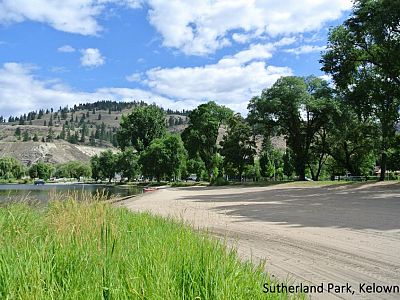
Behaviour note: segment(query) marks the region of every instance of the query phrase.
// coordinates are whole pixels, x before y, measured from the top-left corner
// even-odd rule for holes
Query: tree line
[[[226,178],[281,179],[297,178],[304,181],[308,176],[314,180],[338,176],[370,176],[377,172],[380,180],[384,180],[386,171],[400,171],[400,136],[397,129],[399,118],[400,94],[400,2],[388,0],[356,0],[351,15],[343,24],[331,29],[328,36],[328,44],[320,59],[323,71],[332,78],[330,82],[315,76],[300,77],[290,76],[280,78],[269,88],[264,89],[261,94],[250,99],[247,118],[211,101],[200,105],[195,109],[184,114],[187,119],[187,126],[181,134],[171,134],[167,132],[165,110],[155,105],[137,105],[133,107],[131,113],[122,117],[119,128],[115,134],[120,153],[107,151],[91,158],[91,172],[94,179],[112,180],[117,172],[129,180],[143,177],[160,181],[184,179],[193,173],[198,178],[217,183],[223,182]],[[286,143],[286,149],[276,149],[272,142],[275,137],[283,137]]]
[[[357,176],[371,176],[375,171],[383,181],[387,170],[400,171],[400,139],[397,129],[399,118],[400,92],[400,30],[400,2],[387,0],[372,1],[366,0],[355,0],[351,16],[342,24],[330,30],[327,47],[321,58],[322,70],[333,79],[329,82],[314,76],[302,77],[290,76],[280,78],[269,88],[262,91],[261,95],[252,98],[248,106],[249,111],[246,119],[227,108],[212,102],[200,105],[188,114],[188,126],[179,137],[166,134],[162,110],[154,106],[135,109],[130,115],[123,117],[117,137],[120,148],[132,147],[138,155],[138,161],[142,166],[142,174],[150,177],[170,179],[183,174],[196,173],[199,177],[211,180],[229,175],[241,178],[243,174],[268,177],[296,177],[302,181],[311,176],[314,181],[321,177],[346,175]],[[285,137],[286,151],[274,149],[270,140],[277,136]],[[262,149],[257,153],[256,136],[262,136]],[[220,128],[226,128],[226,133],[219,142]],[[373,170],[378,165],[380,170]]]

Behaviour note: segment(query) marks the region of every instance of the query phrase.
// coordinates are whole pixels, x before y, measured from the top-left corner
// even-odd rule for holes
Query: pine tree
[[[47,136],[47,142],[53,142],[54,138],[54,132],[52,128],[53,127],[49,127],[48,133]]]
[[[17,127],[14,134],[17,138],[19,140],[21,137],[21,131],[20,127]]]
[[[27,130],[25,130],[23,134],[23,141],[26,142],[30,140],[30,138],[29,134]]]

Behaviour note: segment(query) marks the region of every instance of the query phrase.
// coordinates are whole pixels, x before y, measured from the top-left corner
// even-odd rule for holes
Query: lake
[[[104,194],[107,199],[114,197],[123,197],[142,193],[142,189],[135,186],[118,186],[98,184],[46,184],[42,185],[24,184],[0,184],[0,203],[12,201],[20,201],[22,200],[46,202],[51,198],[64,199],[69,195],[77,195],[79,200],[88,195]]]

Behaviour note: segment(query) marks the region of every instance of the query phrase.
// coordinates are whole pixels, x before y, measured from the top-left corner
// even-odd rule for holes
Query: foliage
[[[146,150],[141,154],[139,160],[142,167],[142,174],[147,177],[155,177],[159,181],[165,177],[176,180],[180,177],[182,171],[186,165],[186,161],[187,153],[180,136],[169,134],[161,138],[155,139]]]
[[[117,154],[116,165],[116,170],[121,173],[121,176],[129,181],[133,180],[138,175],[140,171],[140,167],[138,161],[139,157],[138,156],[135,152],[133,148],[129,147],[130,148],[126,148],[121,152]]]
[[[338,110],[337,110],[333,119],[333,125],[327,138],[327,142],[329,145],[328,154],[336,160],[337,170],[345,169],[353,175],[357,176],[370,174],[373,168],[374,162],[374,151],[376,143],[376,139],[377,133],[375,125],[370,118],[358,118],[356,114],[352,108],[345,105]]]
[[[254,165],[254,156],[256,152],[255,148],[256,148],[255,142],[253,138],[251,127],[247,124],[240,114],[237,114],[231,118],[228,123],[228,129],[227,133],[223,138],[223,139],[220,143],[221,147],[220,152],[223,157],[224,155],[224,163],[237,170],[237,173],[241,179],[241,177],[247,165]]]
[[[331,74],[338,89],[349,97],[345,97],[349,104],[378,119],[380,127],[379,142],[380,162],[382,170],[380,180],[384,179],[387,155],[395,136],[395,127],[399,118],[400,92],[400,60],[399,56],[400,42],[399,30],[400,16],[400,2],[389,0],[355,0],[352,15],[343,24],[331,30],[328,39],[327,51],[323,55],[321,61],[325,72]]]
[[[147,106],[141,106],[135,107],[129,115],[123,116],[120,124],[120,128],[117,134],[118,144],[123,151],[127,147],[131,146],[139,152],[147,149],[153,140],[162,137],[166,131],[166,126],[165,115],[162,109],[161,109],[155,105],[151,105]]]
[[[290,149],[286,149],[286,150],[282,158],[283,160],[283,174],[290,178],[292,177],[295,170],[294,166],[293,157],[292,153]]]
[[[14,158],[12,157],[3,157],[1,158],[0,159],[0,179],[7,179],[5,180],[12,179],[19,179],[23,176],[24,172],[24,168],[21,163]]]
[[[100,174],[101,174],[100,178],[102,179],[106,178],[110,182],[115,176],[115,174],[117,170],[116,164],[117,158],[115,154],[110,150],[106,150],[106,151],[101,152],[99,156]]]
[[[211,101],[200,105],[195,109],[189,113],[189,120],[188,127],[182,132],[182,139],[188,152],[190,158],[195,158],[200,157],[204,163],[210,179],[213,168],[212,158],[217,151],[217,140],[220,126],[232,116],[233,112],[229,109],[223,106],[219,106],[215,102]]]
[[[253,180],[254,181],[259,181],[261,177],[261,173],[260,162],[259,160],[255,160],[253,165],[246,165],[244,172],[245,177]]]
[[[389,170],[396,171],[400,171],[400,134],[397,134],[393,143],[393,147],[390,150],[388,154],[387,169]]]
[[[218,177],[213,177],[210,183],[210,185],[217,186],[222,186],[229,185],[229,181],[228,181],[224,178],[220,176],[216,176]]]
[[[117,158],[118,160],[117,154],[114,154],[111,150],[107,150],[100,153],[100,155],[94,155],[91,159],[90,163],[92,172],[92,177],[95,181],[100,180],[108,179],[109,183],[114,178],[117,171]]]
[[[54,167],[50,164],[39,161],[39,162],[36,163],[31,165],[28,171],[29,176],[33,179],[37,178],[41,179],[46,180],[50,179],[54,170]]]
[[[202,175],[207,173],[206,170],[205,165],[201,158],[198,155],[197,157],[189,159],[188,159],[186,164],[187,166],[187,173],[190,174],[196,174],[196,175],[199,180],[204,178],[202,177],[205,177]]]
[[[285,136],[287,145],[292,151],[294,164],[296,172],[300,180],[304,180],[306,169],[310,154],[310,147],[315,134],[320,130],[331,110],[331,103],[332,92],[326,81],[315,77],[302,78],[298,77],[289,76],[278,79],[272,87],[263,91],[261,96],[253,98],[250,102],[249,107],[250,119],[254,122],[265,124],[265,127],[275,129],[277,133]],[[266,131],[265,136],[268,137],[270,133]]]
[[[58,178],[75,178],[79,181],[81,177],[87,178],[91,177],[92,173],[90,165],[76,161],[72,161],[67,163],[56,166],[56,170],[55,171],[54,176]]]
[[[92,172],[92,178],[96,181],[97,181],[103,177],[101,170],[101,167],[99,157],[98,155],[93,155],[90,160],[90,164]]]
[[[263,148],[260,154],[259,165],[260,163],[260,171],[262,176],[268,178],[276,178],[279,172],[278,171],[279,168],[282,168],[283,164],[283,155],[282,151],[274,148],[270,140],[271,139],[264,139],[263,144]],[[281,173],[284,171],[282,169]]]

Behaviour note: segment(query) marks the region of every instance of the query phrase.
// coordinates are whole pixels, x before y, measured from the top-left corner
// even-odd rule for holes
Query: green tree
[[[121,121],[119,130],[117,134],[118,145],[124,150],[127,147],[131,146],[140,153],[148,147],[154,139],[162,137],[166,132],[165,115],[162,109],[161,109],[155,105],[150,105],[146,106],[138,106],[133,109],[131,113],[126,116],[123,115]]]
[[[110,183],[115,176],[115,174],[117,170],[117,155],[115,155],[111,150],[107,150],[100,153],[99,160],[101,178],[107,178]]]
[[[29,135],[29,133],[26,129],[23,134],[23,141],[26,142],[30,140],[31,139]]]
[[[292,153],[290,149],[286,149],[286,151],[284,155],[283,156],[283,174],[290,178],[292,177],[295,170],[294,164],[293,157]]]
[[[55,171],[54,176],[58,178],[75,178],[79,181],[82,176],[86,178],[91,177],[91,168],[89,165],[76,161],[73,161],[63,164],[57,166]]]
[[[327,136],[328,151],[329,155],[335,159],[338,169],[344,169],[356,176],[369,174],[373,167],[375,154],[377,130],[375,122],[368,116],[364,117],[359,114],[350,106],[343,103],[339,109],[335,113],[334,117],[332,118],[333,126],[331,126]]]
[[[232,117],[233,113],[230,109],[223,106],[219,106],[215,102],[211,101],[200,105],[195,109],[189,113],[189,120],[188,127],[182,132],[182,138],[189,155],[189,158],[195,158],[200,157],[204,163],[210,180],[213,167],[212,159],[217,151],[217,140],[220,128],[228,119]]]
[[[142,174],[148,177],[155,177],[157,181],[159,181],[164,178],[177,180],[180,176],[182,171],[185,167],[187,154],[186,150],[181,139],[178,135],[173,135],[169,134],[161,138],[155,139],[146,150],[141,154],[139,160],[142,167]]]
[[[283,158],[283,154],[281,150],[275,149],[269,139],[263,141],[263,147],[261,152],[259,162],[261,175],[264,177],[277,179],[276,178],[278,174],[278,169],[283,167],[284,162]]]
[[[14,134],[17,138],[18,140],[21,139],[21,131],[20,127],[17,127]]]
[[[130,148],[125,148],[125,150],[117,154],[117,172],[120,172],[122,177],[126,177],[129,182],[139,174],[140,168],[138,161],[138,156],[135,152],[133,148],[129,147]]]
[[[355,0],[352,15],[341,25],[331,30],[328,39],[327,51],[323,55],[321,61],[325,72],[331,74],[337,87],[342,93],[363,95],[360,97],[348,97],[353,106],[364,107],[379,120],[380,129],[379,136],[379,146],[381,170],[380,180],[384,180],[388,151],[395,136],[395,126],[399,118],[400,92],[400,58],[398,54],[400,47],[399,29],[400,17],[400,2],[391,0]]]
[[[387,169],[393,171],[400,171],[400,134],[397,134],[394,141],[392,145],[392,147],[389,151],[388,156]]]
[[[20,179],[24,173],[24,168],[21,163],[14,158],[12,157],[4,157],[0,158],[0,178],[3,179]]]
[[[237,170],[237,175],[241,178],[247,164],[248,165],[254,165],[254,157],[256,153],[256,145],[253,136],[251,127],[247,124],[240,114],[236,114],[229,120],[228,125],[228,130],[226,135],[224,135],[223,139],[220,143],[221,147],[220,152],[223,157],[224,155],[224,164],[228,164]]]
[[[49,142],[53,142],[54,138],[54,132],[52,128],[53,127],[49,127],[46,141]]]
[[[96,181],[98,181],[100,179],[102,179],[101,169],[99,157],[98,155],[93,155],[90,160],[90,164],[92,172],[92,178]]]
[[[203,179],[203,174],[207,174],[204,162],[202,160],[198,155],[197,157],[193,158],[187,160],[187,166],[186,171],[187,169],[188,174],[196,174],[196,176],[198,180]]]
[[[52,176],[53,170],[53,169],[52,165],[42,162],[38,162],[32,165],[31,165],[28,171],[29,176],[34,179],[35,178],[39,178],[44,180],[48,180]]]
[[[302,78],[289,76],[278,79],[272,87],[263,91],[261,96],[252,98],[249,105],[250,119],[254,125],[263,124],[263,128],[269,128],[286,137],[287,146],[291,149],[296,172],[300,180],[305,180],[306,170],[310,157],[310,147],[315,135],[323,125],[326,120],[326,116],[331,110],[332,105],[331,100],[332,91],[327,82],[315,77]],[[269,137],[270,131],[263,134],[265,138]]]

